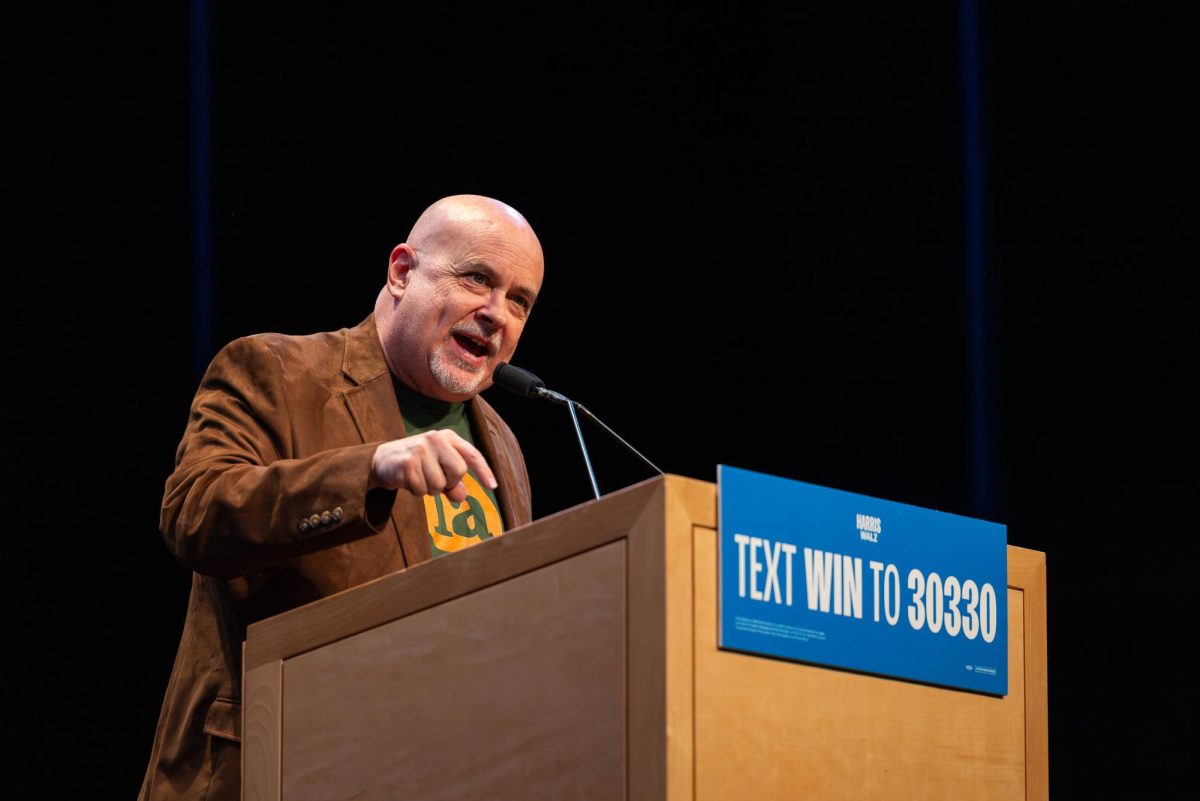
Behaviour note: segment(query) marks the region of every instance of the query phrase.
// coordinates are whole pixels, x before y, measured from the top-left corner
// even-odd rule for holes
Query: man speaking
[[[266,334],[236,340],[216,355],[197,392],[163,500],[160,527],[170,550],[194,572],[184,630],[158,725],[140,799],[237,799],[240,793],[241,648],[247,624],[495,535],[531,520],[530,490],[523,457],[511,430],[477,393],[490,385],[494,366],[512,357],[543,280],[541,244],[524,218],[511,207],[490,198],[465,195],[441,199],[420,215],[406,242],[394,247],[373,314],[355,328],[301,337]]]

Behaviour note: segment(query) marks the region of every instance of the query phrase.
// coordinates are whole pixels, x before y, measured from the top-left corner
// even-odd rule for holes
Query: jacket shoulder
[[[340,374],[345,351],[347,328],[337,331],[303,335],[290,335],[278,333],[262,333],[241,337],[230,342],[217,354],[209,368],[210,372],[233,366],[254,371],[264,371],[279,374],[286,380],[307,377],[319,377],[324,382]]]
[[[295,356],[324,357],[340,362],[344,352],[348,329],[303,335],[293,335],[278,333],[260,333],[242,337],[231,342],[222,349],[236,352],[258,352],[271,353],[281,357]]]

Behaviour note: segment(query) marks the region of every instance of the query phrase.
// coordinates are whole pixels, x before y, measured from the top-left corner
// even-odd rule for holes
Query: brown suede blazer
[[[240,339],[223,348],[210,366],[193,401],[188,425],[177,452],[176,469],[166,483],[160,526],[169,548],[194,572],[184,630],[160,716],[140,799],[237,799],[240,795],[241,650],[247,624],[431,558],[422,500],[407,493],[367,488],[372,456],[378,444],[406,434],[372,315],[355,328],[301,337],[267,334]],[[531,520],[530,488],[523,456],[510,429],[484,400],[476,398],[467,404],[476,440],[499,482],[497,493],[507,530]]]

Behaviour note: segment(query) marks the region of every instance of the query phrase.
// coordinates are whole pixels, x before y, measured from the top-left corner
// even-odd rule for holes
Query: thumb
[[[457,504],[463,502],[467,496],[467,490],[464,483],[461,481],[454,486],[447,489],[445,494],[448,499]]]

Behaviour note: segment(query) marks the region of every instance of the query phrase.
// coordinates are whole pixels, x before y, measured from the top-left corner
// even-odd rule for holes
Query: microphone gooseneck
[[[538,397],[567,407],[576,432],[595,497],[601,497],[577,415],[577,410],[599,425],[602,429],[656,472],[661,475],[663,471],[614,431],[583,405],[545,387],[544,382],[533,373],[501,361],[494,370],[493,377],[495,384],[519,395],[530,397]]]

